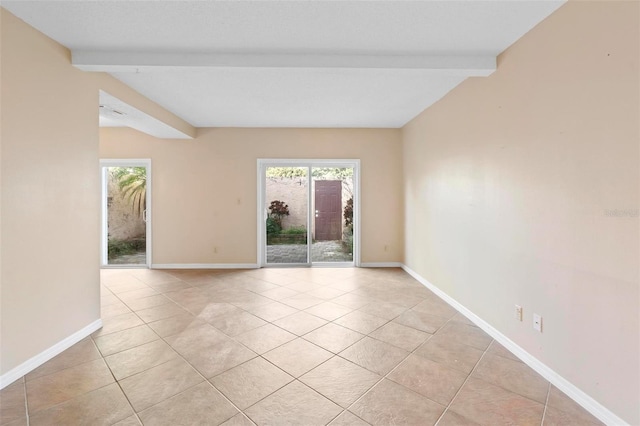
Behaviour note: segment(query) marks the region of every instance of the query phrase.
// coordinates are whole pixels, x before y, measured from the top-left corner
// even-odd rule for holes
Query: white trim
[[[121,159],[113,158],[103,158],[99,160],[101,165],[108,166],[116,166],[133,167],[138,166],[141,164],[146,165],[151,163],[151,159],[139,158],[125,158]]]
[[[313,221],[312,216],[314,214],[313,209],[315,206],[314,200],[315,190],[315,182],[312,175],[312,166],[307,164],[307,183],[308,187],[307,194],[307,215],[306,219],[307,241],[307,251],[306,249],[307,260],[306,264],[311,267],[312,261],[312,255],[313,233],[315,230],[315,225],[312,230],[312,226]],[[266,165],[265,168],[265,180],[266,178]],[[266,221],[265,223],[265,235],[266,233]],[[266,193],[266,186],[265,188],[265,195]]]
[[[153,269],[256,269],[260,266],[256,263],[249,263],[227,264],[201,264],[197,263],[191,264],[179,263],[177,264],[152,264],[151,267]]]
[[[266,250],[264,250],[265,241],[265,237],[263,234],[263,224],[266,220],[266,216],[264,207],[265,205],[265,186],[263,168],[261,161],[257,160],[257,183],[258,197],[256,217],[257,221],[257,264],[261,266],[266,265]]]
[[[153,183],[152,174],[152,163],[150,158],[148,161],[146,172],[147,173],[146,180],[146,202],[145,200],[146,208],[146,264],[149,269],[152,262],[152,230],[153,218],[152,187]]]
[[[123,268],[128,266],[136,268],[150,268],[152,263],[152,163],[151,159],[100,159],[101,183],[101,267],[106,268],[114,266],[108,264],[108,243],[106,237],[108,233],[108,225],[107,216],[108,212],[107,199],[107,182],[106,169],[109,167],[146,167],[146,192],[145,196],[146,200],[146,261],[144,265],[116,265]]]
[[[342,262],[338,261],[336,262],[315,262],[310,266],[313,268],[353,268],[355,263],[351,262]]]
[[[101,195],[101,215],[100,222],[101,226],[100,243],[100,263],[102,267],[108,264],[108,238],[104,238],[108,233],[108,221],[107,219],[108,215],[107,178],[107,167],[104,167],[100,162]]]
[[[275,53],[217,52],[186,52],[182,51],[152,52],[135,52],[116,50],[107,51],[79,50],[73,49],[72,54],[72,65],[84,71],[115,72],[128,72],[132,73],[197,68],[237,67],[248,68],[339,68],[362,69],[418,69],[435,75],[488,76],[495,71],[497,58],[493,55],[457,55],[453,54],[433,55],[400,55],[366,54],[294,53]]]
[[[356,165],[358,166],[354,168],[354,207],[353,205],[354,212],[355,226],[353,230],[353,240],[354,248],[352,246],[354,266],[357,267],[362,267],[361,256],[361,212],[362,198],[360,172],[361,168],[360,165],[360,161],[358,158]]]
[[[132,264],[111,264],[109,265],[101,265],[100,268],[103,269],[149,269],[149,266],[145,264],[134,265]]]
[[[259,158],[257,162],[267,166],[278,166],[287,165],[295,167],[306,167],[309,165],[312,167],[316,167],[319,165],[323,167],[331,167],[342,168],[351,165],[351,166],[360,165],[360,159],[315,159],[303,158],[299,159],[295,158]]]
[[[361,263],[360,267],[371,268],[403,268],[404,265],[400,262],[367,262],[365,263]]]
[[[4,388],[23,376],[40,366],[91,334],[102,327],[102,320],[98,319],[40,353],[0,376],[0,389]]]
[[[402,269],[450,305],[501,344],[526,364],[551,383],[566,394],[577,403],[605,424],[620,426],[629,424],[556,372],[522,348],[488,323],[407,266],[403,264]]]

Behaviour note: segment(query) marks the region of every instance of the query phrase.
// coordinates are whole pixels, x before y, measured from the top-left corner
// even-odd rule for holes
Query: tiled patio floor
[[[400,269],[318,269],[269,269],[238,271],[196,271],[102,270],[102,311],[104,327],[0,392],[0,424],[7,425],[233,425],[491,425],[592,425],[598,421],[453,309]]]
[[[314,262],[353,262],[353,257],[352,253],[346,253],[342,246],[341,241],[314,241],[311,246],[311,260]],[[278,264],[289,263],[307,263],[307,245],[302,244],[296,245],[267,245],[267,263],[274,263]]]
[[[118,256],[109,260],[109,265],[146,265],[146,251],[141,251],[136,253],[128,255],[124,255]]]

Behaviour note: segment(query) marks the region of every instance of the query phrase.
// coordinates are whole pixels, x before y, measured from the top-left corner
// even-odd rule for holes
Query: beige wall
[[[97,163],[98,159],[97,90],[87,75],[69,66],[69,51],[48,39],[3,10],[2,15],[2,114],[2,230],[2,342],[0,370],[3,374],[99,318],[98,219],[99,207]]]
[[[362,242],[362,262],[401,262],[403,255],[403,234],[402,153],[399,129],[241,129],[237,128],[199,129],[198,137],[192,141],[176,140],[160,140],[130,129],[104,128],[100,134],[100,155],[104,158],[152,158],[153,264],[184,263],[255,263],[257,256],[257,158],[361,158]]]
[[[475,313],[547,365],[631,424],[640,424],[639,317],[639,68],[639,10],[637,2],[569,2],[499,56],[497,72],[490,77],[469,79],[403,128],[404,160],[406,264]],[[532,330],[532,313],[543,315],[544,334]],[[515,321],[513,313],[515,303],[524,306],[524,322]]]
[[[2,61],[1,66],[1,141],[0,178],[2,194],[0,240],[0,313],[0,371],[3,375],[100,318],[99,287],[99,218],[98,93],[103,89],[150,114],[187,132],[196,134],[193,127],[106,74],[81,72],[70,65],[70,52],[0,7]]]

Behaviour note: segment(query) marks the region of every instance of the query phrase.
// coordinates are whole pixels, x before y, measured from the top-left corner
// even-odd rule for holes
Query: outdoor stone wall
[[[275,178],[267,177],[265,184],[265,208],[267,213],[269,212],[268,207],[272,201],[277,200],[285,202],[289,207],[290,215],[283,218],[283,230],[295,226],[306,226],[306,221],[308,198],[307,187],[308,183],[306,178]],[[352,197],[353,189],[353,183],[352,179],[347,179],[343,181],[342,190],[342,212],[347,204],[348,199]],[[314,228],[315,216],[312,215],[312,231]],[[344,219],[341,214],[343,224],[344,226]],[[315,198],[312,195],[312,203]],[[315,207],[311,206],[312,210]]]
[[[273,178],[267,177],[265,184],[265,207],[268,214],[269,212],[268,207],[272,201],[277,200],[285,202],[289,207],[290,215],[283,218],[282,224],[284,229],[296,226],[306,226],[307,218],[306,219],[307,211],[308,198],[307,187],[308,183],[306,178]]]
[[[110,239],[121,240],[144,237],[146,232],[146,227],[141,215],[138,215],[137,210],[134,210],[131,201],[127,198],[123,196],[114,178],[109,173],[108,182],[108,233]]]

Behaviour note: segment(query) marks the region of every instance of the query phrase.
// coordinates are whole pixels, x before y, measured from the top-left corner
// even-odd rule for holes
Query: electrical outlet
[[[533,313],[533,328],[538,331],[541,332],[542,332],[542,319],[541,315]]]
[[[521,306],[516,304],[515,307],[514,316],[515,314],[515,319],[519,321],[522,321],[523,313],[522,307]]]

